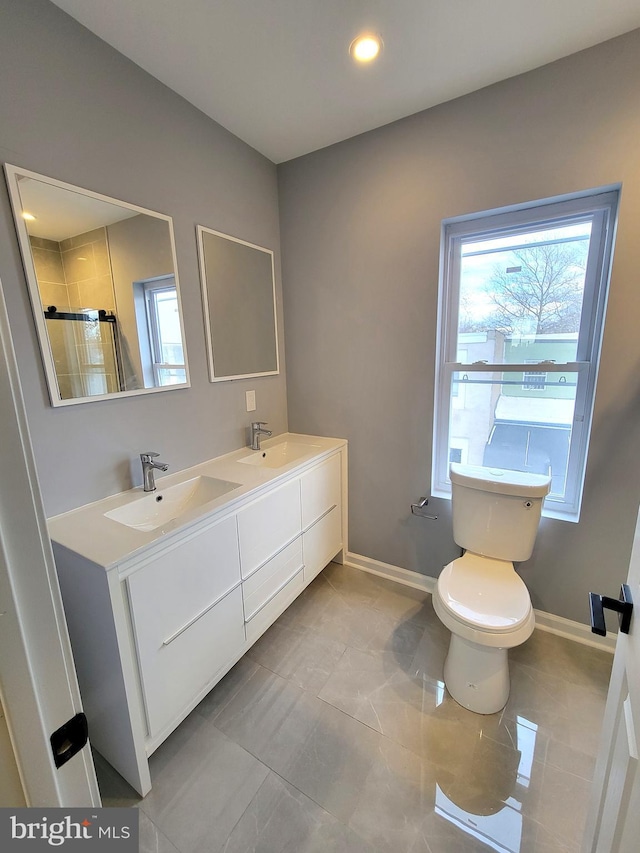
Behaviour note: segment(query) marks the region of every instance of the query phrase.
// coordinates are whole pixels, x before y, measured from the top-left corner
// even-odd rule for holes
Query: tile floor
[[[140,807],[141,853],[447,853],[510,851],[514,853],[575,853],[580,847],[612,657],[538,630],[525,645],[510,652],[512,687],[509,703],[499,715],[478,716],[460,707],[448,696],[441,679],[449,636],[435,615],[429,595],[332,563],[308,588],[151,757],[152,791],[143,801],[97,756],[98,771],[105,805],[130,805]]]

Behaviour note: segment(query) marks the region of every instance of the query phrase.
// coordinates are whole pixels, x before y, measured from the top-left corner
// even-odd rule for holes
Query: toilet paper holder
[[[425,518],[432,520],[437,520],[439,516],[435,515],[426,514],[425,509],[429,502],[428,497],[420,497],[418,503],[411,503],[411,510],[412,514],[420,517]]]

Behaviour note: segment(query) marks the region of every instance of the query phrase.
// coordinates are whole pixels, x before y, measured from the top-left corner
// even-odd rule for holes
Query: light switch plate
[[[246,412],[256,411],[256,394],[255,390],[246,391]]]

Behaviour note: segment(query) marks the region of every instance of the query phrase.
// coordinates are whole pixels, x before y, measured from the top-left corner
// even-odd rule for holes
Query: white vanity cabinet
[[[102,536],[118,534],[117,523],[105,516],[114,498],[49,521],[52,539],[91,743],[142,796],[151,789],[147,758],[288,606],[328,562],[346,548],[346,442],[316,438],[330,446],[312,444],[308,458],[280,473],[253,475],[257,483],[237,496],[220,502],[193,522],[148,536],[150,541],[111,563],[80,527],[77,534],[69,521],[95,520]],[[245,467],[225,458],[224,479],[240,479]]]

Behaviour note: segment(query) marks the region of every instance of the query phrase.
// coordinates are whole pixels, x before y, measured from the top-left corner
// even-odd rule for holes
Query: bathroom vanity
[[[347,446],[344,440],[288,434],[264,441],[260,451],[241,450],[157,480],[155,493],[134,489],[48,520],[91,743],[142,796],[151,789],[148,757],[328,563],[333,558],[341,559],[347,543]]]

